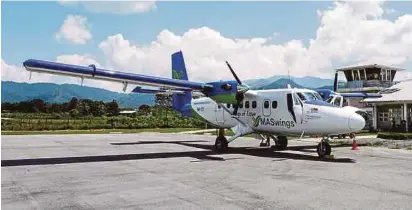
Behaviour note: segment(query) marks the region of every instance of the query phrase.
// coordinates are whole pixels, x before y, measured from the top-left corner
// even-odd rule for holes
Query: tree
[[[79,111],[76,109],[72,109],[70,112],[70,116],[74,118],[78,116],[79,115]]]
[[[138,110],[140,111],[138,112],[146,113],[150,110],[150,106],[144,104],[140,106],[139,106]]]
[[[81,100],[78,105],[78,109],[80,113],[84,116],[86,116],[90,114],[90,104],[91,100],[85,99],[86,100]]]
[[[31,103],[33,111],[38,112],[43,112],[45,109],[45,104],[43,100],[41,99],[35,99],[31,101]]]
[[[77,109],[78,107],[79,100],[76,98],[74,96],[68,104],[68,110],[70,110]]]
[[[111,102],[106,103],[106,109],[108,114],[112,116],[115,116],[119,114],[120,110],[118,103],[114,100]]]
[[[91,113],[95,116],[101,116],[105,114],[106,112],[106,107],[104,102],[102,101],[93,101],[90,106],[91,110]]]
[[[155,102],[156,104],[157,105],[165,107],[171,107],[172,105],[172,97],[168,95],[158,94],[156,94]]]

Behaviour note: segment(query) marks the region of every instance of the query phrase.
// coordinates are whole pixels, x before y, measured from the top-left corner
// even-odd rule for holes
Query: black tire
[[[228,147],[228,143],[226,138],[223,136],[219,136],[216,138],[215,145],[215,150],[218,152],[222,152],[226,151]]]
[[[276,149],[280,150],[284,150],[287,149],[288,141],[286,136],[278,136],[277,139]]]
[[[325,142],[321,143],[319,143],[317,147],[317,152],[319,157],[323,158],[324,156],[332,154],[331,153],[331,147],[329,143]],[[322,151],[321,146],[323,143],[323,149]]]

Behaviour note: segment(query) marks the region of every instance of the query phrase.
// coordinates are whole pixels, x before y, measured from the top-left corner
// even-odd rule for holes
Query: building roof
[[[121,111],[118,113],[123,114],[131,114],[136,112],[136,110],[123,110],[125,111]]]
[[[367,65],[363,65],[347,67],[335,69],[337,71],[343,71],[359,69],[370,68],[375,68],[388,69],[392,70],[401,71],[405,70],[405,69],[394,67],[387,66],[383,65],[375,64],[371,64]]]
[[[370,98],[364,99],[364,102],[372,103],[381,102],[395,102],[412,101],[412,93],[411,95],[412,89],[412,80],[406,80],[401,82],[400,82],[380,92],[380,94],[383,96],[379,98]]]

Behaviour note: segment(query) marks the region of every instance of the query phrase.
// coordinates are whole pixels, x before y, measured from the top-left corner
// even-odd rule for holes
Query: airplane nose
[[[351,132],[358,132],[362,130],[365,126],[366,123],[364,118],[360,115],[356,113],[353,113],[349,119],[349,128]]]

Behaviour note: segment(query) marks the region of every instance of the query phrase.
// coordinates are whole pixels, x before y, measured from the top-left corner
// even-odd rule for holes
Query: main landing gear
[[[219,132],[215,142],[215,147],[216,151],[221,152],[223,152],[227,150],[228,146],[228,142],[225,136],[225,129],[219,129]]]
[[[272,138],[275,143],[275,145],[271,147],[274,149],[281,150],[285,150],[287,148],[288,142],[287,137],[285,136],[280,136],[276,137],[272,135],[267,135],[266,137],[266,141],[262,140],[262,142],[260,144],[261,147],[270,146],[270,139]]]
[[[324,137],[318,145],[317,148],[317,152],[319,156],[319,157],[324,158],[322,157],[329,156],[331,153],[331,147],[329,143],[327,142],[329,141],[327,137]]]

